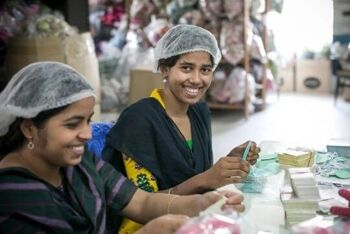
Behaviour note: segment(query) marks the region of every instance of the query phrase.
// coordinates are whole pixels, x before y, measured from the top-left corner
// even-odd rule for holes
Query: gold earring
[[[30,139],[27,145],[27,147],[29,150],[33,150],[34,148],[34,144],[31,139]]]

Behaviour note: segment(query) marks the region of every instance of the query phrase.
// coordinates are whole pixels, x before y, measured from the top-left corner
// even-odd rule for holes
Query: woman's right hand
[[[231,183],[239,183],[249,174],[250,165],[247,161],[243,160],[239,157],[222,157],[209,169],[204,173],[205,177],[204,178],[209,189],[215,189]]]
[[[150,221],[135,233],[140,234],[148,234],[161,233],[168,234],[173,233],[183,225],[189,218],[188,216],[183,215],[179,215],[167,214],[154,219]]]

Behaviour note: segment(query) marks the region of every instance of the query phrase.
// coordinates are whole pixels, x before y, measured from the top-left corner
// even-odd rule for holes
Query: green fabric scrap
[[[259,156],[259,159],[262,160],[268,160],[277,159],[278,155],[277,153],[273,153],[271,154],[266,154]]]
[[[349,179],[350,177],[350,169],[343,169],[336,171],[335,174],[336,177],[342,179]]]
[[[261,167],[257,167],[253,166],[251,167],[248,175],[244,182],[239,184],[238,185],[237,187],[242,191],[248,193],[261,193],[263,189],[266,182],[268,176],[273,175],[279,172],[280,168],[278,163],[276,163],[274,159],[270,160],[267,160],[259,161],[259,163],[264,162],[264,163],[268,161],[265,165]]]
[[[329,160],[329,156],[330,155],[326,154],[317,153],[316,156],[316,164],[321,164],[327,162]]]
[[[275,159],[271,159],[269,160],[259,160],[257,163],[257,167],[259,168],[263,168],[269,165],[270,164],[276,163],[276,160]]]

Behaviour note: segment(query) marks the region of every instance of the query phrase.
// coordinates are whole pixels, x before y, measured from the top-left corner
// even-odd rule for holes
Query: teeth
[[[73,146],[72,148],[75,153],[78,154],[83,154],[84,152],[84,146]]]
[[[186,92],[191,93],[189,94],[194,95],[198,94],[199,90],[198,88],[189,88],[187,87],[185,88]]]

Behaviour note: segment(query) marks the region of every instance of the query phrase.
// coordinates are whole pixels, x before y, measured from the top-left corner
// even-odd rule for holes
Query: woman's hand
[[[240,183],[248,174],[250,166],[248,162],[243,160],[239,157],[222,157],[209,169],[203,173],[204,177],[203,178],[205,186],[209,189],[215,189],[231,183]]]
[[[258,156],[259,158],[260,147],[257,146],[255,142],[251,141],[251,146],[246,160],[252,165],[253,165],[257,162]],[[242,158],[244,151],[246,148],[249,142],[249,141],[246,142],[238,146],[231,150],[229,154],[227,156],[239,157]]]
[[[349,218],[350,216],[350,202],[348,205],[348,207],[334,206],[333,205],[330,209],[330,212],[335,215],[337,215],[344,216]],[[340,189],[338,192],[339,195],[347,200],[349,203],[350,201],[350,191],[346,189]]]
[[[183,215],[179,215],[167,214],[169,215],[164,215],[154,219],[150,221],[135,233],[140,234],[153,234],[158,233],[171,234],[173,233],[183,225],[189,218],[188,216]]]
[[[222,210],[231,209],[232,209],[238,212],[243,212],[245,208],[245,207],[242,202],[243,202],[243,196],[237,193],[232,192],[228,191],[219,191],[221,192],[215,191],[211,191],[213,192],[208,192],[202,195],[201,196],[199,200],[199,208],[201,211],[204,210],[210,206],[224,197],[228,198],[227,199],[225,203],[221,208]]]

